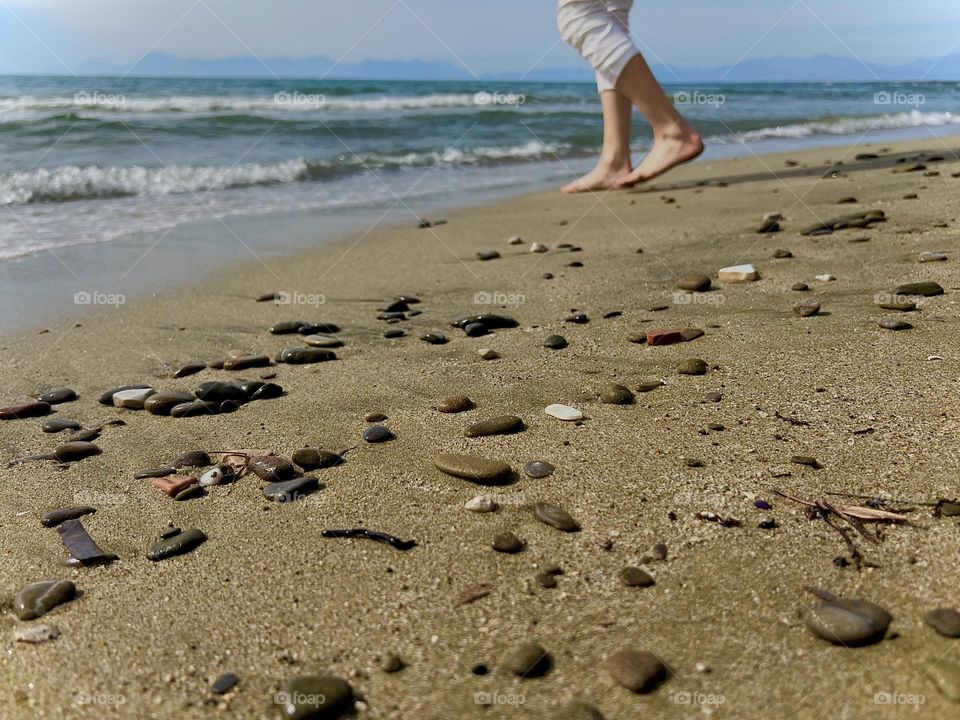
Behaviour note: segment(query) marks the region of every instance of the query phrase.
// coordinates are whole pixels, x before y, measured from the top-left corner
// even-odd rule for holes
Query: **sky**
[[[76,64],[97,62],[127,67],[149,52],[164,52],[181,58],[206,59],[245,56],[299,58],[321,54],[341,61],[426,59],[451,62],[477,74],[579,66],[582,61],[558,39],[555,22],[556,0],[200,0],[0,0],[0,72],[66,72]],[[895,64],[960,52],[960,3],[955,0],[637,0],[631,19],[636,41],[651,62],[693,68],[775,57],[801,58],[824,54],[854,57],[864,61]]]

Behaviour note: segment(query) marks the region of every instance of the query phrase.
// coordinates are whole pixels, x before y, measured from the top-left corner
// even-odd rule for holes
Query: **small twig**
[[[808,421],[801,420],[793,417],[787,416],[782,415],[779,411],[775,411],[775,417],[780,420],[787,422],[793,426],[803,426],[801,427],[809,426],[811,423]]]

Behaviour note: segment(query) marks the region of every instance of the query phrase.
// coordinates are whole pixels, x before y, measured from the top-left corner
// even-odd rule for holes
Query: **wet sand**
[[[834,564],[849,553],[839,534],[772,489],[813,500],[837,492],[928,502],[959,495],[956,396],[960,366],[955,299],[960,138],[894,144],[881,154],[921,158],[938,176],[891,171],[912,163],[852,159],[881,148],[828,149],[774,156],[693,164],[646,191],[572,197],[541,193],[451,214],[439,227],[383,230],[289,258],[251,263],[198,285],[75,318],[71,304],[59,326],[3,339],[3,405],[14,405],[53,385],[70,385],[81,397],[55,413],[88,425],[119,416],[127,425],[103,430],[100,454],[61,469],[47,461],[0,469],[0,499],[4,516],[2,581],[7,595],[36,580],[58,576],[76,582],[82,596],[44,616],[63,636],[38,646],[13,642],[16,616],[3,612],[0,715],[12,718],[255,718],[280,716],[274,695],[289,676],[329,672],[347,679],[362,700],[357,713],[366,718],[552,718],[571,699],[590,701],[610,720],[695,717],[881,717],[914,708],[884,707],[884,698],[920,701],[923,717],[950,717],[956,710],[923,673],[927,663],[944,656],[957,662],[959,645],[922,624],[927,610],[956,604],[957,521],[917,507],[910,525],[883,527],[881,543],[850,535],[872,568]],[[222,359],[230,351],[272,354],[299,342],[267,332],[273,323],[295,318],[342,325],[337,362],[273,368],[287,395],[212,417],[178,419],[101,406],[96,397],[111,386],[143,382],[163,390],[194,390],[203,380],[256,378],[261,369],[171,377],[186,362]],[[325,488],[299,503],[270,504],[254,475],[180,503],[133,475],[192,449],[260,448],[286,455],[306,445],[349,451],[344,465],[315,472]],[[876,602],[892,612],[891,639],[857,650],[829,645],[805,629],[796,611],[815,602],[806,585]],[[552,476],[484,490],[436,471],[432,458],[440,452],[469,453],[522,465],[543,458],[558,468]],[[82,521],[99,545],[121,559],[105,567],[65,568],[60,537],[38,521],[47,509],[80,504],[99,508]],[[615,684],[604,659],[626,646],[655,652],[672,672],[655,692],[639,696]],[[947,292],[902,315],[915,328],[897,333],[879,328],[875,295],[918,280],[936,280]],[[0,422],[2,460],[50,451],[61,439],[41,432],[39,418]],[[673,290],[679,277],[742,263],[754,263],[762,279],[691,296]],[[552,654],[553,668],[541,679],[518,679],[502,672],[501,659],[513,646],[534,637]],[[168,524],[205,530],[209,541],[188,554],[153,564],[145,553]],[[882,208],[888,222],[811,238],[797,231],[828,216]],[[482,312],[510,314],[521,326],[473,339],[448,324],[456,317]],[[418,541],[407,553],[368,540],[324,539],[321,530],[364,526]],[[507,413],[521,416],[528,429],[516,435],[467,439],[462,432],[470,423]],[[644,565],[657,582],[650,588],[627,588],[617,576],[656,543],[666,543],[668,559]],[[690,327],[706,330],[697,340],[660,348],[628,342],[634,332]],[[415,294],[423,313],[393,327],[377,319],[378,307],[400,293]],[[648,379],[665,382],[626,407],[598,402],[598,389],[611,380],[634,390]],[[532,503],[560,504],[581,523],[580,533],[563,533],[533,519]],[[377,446],[361,441],[367,412],[383,412],[397,439]],[[273,290],[325,301],[317,306],[256,303],[254,297]],[[438,399],[466,393],[477,408],[450,416],[433,410]],[[510,529],[527,543],[515,556],[492,551],[491,540]],[[572,405],[587,415],[580,426],[544,414],[551,402]],[[501,507],[493,514],[470,513],[462,505],[481,491],[493,495]],[[540,588],[533,577],[548,564],[563,568],[555,589]],[[782,233],[754,232],[766,211],[785,214]],[[704,377],[679,376],[676,365],[700,357],[711,367]],[[214,696],[209,683],[226,671],[240,676],[236,689]],[[823,305],[819,316],[800,318],[791,308],[811,296]],[[385,674],[377,658],[397,652],[408,667]],[[485,582],[490,595],[461,605],[460,593]],[[552,332],[570,341],[560,352],[541,347]],[[699,518],[701,511],[741,521],[738,528]],[[427,330],[448,334],[446,346],[419,341]],[[946,251],[947,262],[917,262],[923,251]],[[795,454],[816,457],[820,470],[791,463]],[[386,327],[409,329],[403,339],[383,339]],[[564,323],[573,310],[588,314],[588,324]],[[503,257],[482,263],[474,254],[489,248]],[[479,348],[494,348],[501,359],[483,361]],[[532,241],[548,245],[548,253],[529,253]],[[840,159],[837,177],[822,177]]]

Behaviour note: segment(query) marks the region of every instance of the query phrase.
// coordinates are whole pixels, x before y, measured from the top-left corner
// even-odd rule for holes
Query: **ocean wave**
[[[0,98],[0,119],[6,114],[30,112],[53,112],[60,113],[82,111],[153,114],[157,113],[282,112],[384,112],[446,108],[509,109],[533,99],[526,96],[514,96],[519,102],[510,102],[511,96],[481,91],[474,93],[453,93],[399,96],[349,97],[292,91],[281,91],[272,96],[205,96],[129,97],[119,93],[93,92],[81,92],[74,96],[46,97],[24,96],[13,98]]]
[[[741,131],[716,137],[714,141],[725,142],[754,142],[771,139],[791,139],[798,140],[818,135],[847,135],[867,133],[871,131],[892,130],[929,126],[934,127],[950,125],[960,125],[960,115],[947,112],[922,112],[915,109],[909,111],[861,117],[841,117]]]
[[[233,166],[195,166],[185,165],[158,167],[127,166],[115,167],[87,166],[64,166],[0,174],[0,205],[18,205],[143,196],[180,194],[331,179],[345,174],[410,167],[448,167],[461,165],[480,166],[511,162],[551,159],[566,151],[566,147],[532,141],[522,145],[501,147],[451,148],[442,151],[395,154],[359,154],[332,161],[310,161],[300,158],[273,164],[244,164]]]

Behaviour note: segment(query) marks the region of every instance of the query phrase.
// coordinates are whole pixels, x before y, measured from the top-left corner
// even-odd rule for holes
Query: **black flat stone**
[[[266,484],[262,490],[263,496],[269,500],[282,503],[293,502],[303,498],[319,489],[319,483],[317,478],[307,476],[280,482]]]

